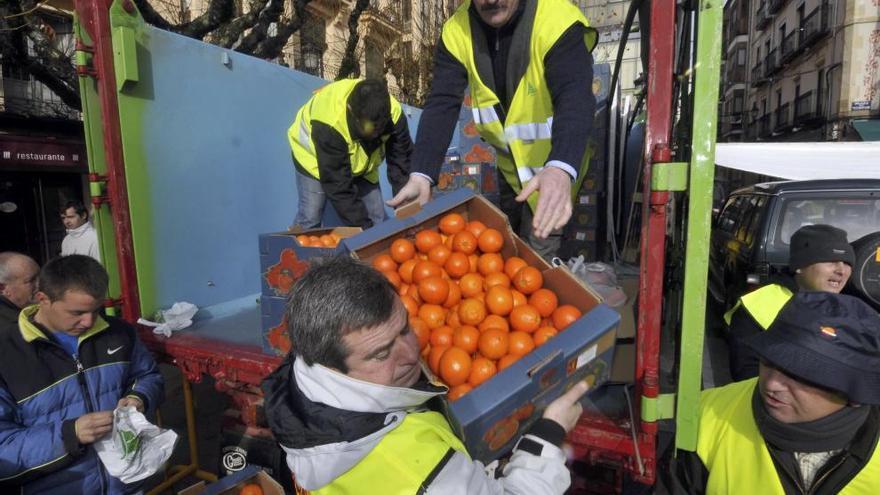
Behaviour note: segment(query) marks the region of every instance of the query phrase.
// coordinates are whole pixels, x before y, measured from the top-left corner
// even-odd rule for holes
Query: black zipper
[[[87,412],[90,413],[96,412],[94,404],[90,396],[84,373],[85,369],[78,357],[78,355],[72,355],[77,371],[77,380],[84,398]],[[100,478],[101,484],[101,492],[106,493],[108,484],[105,471],[101,465],[101,462],[97,455],[97,452],[92,449],[92,454],[99,465]]]
[[[816,480],[814,480],[813,484],[808,493],[809,494],[814,494],[823,481],[833,472],[839,468],[845,461],[849,454],[845,452],[840,458],[837,463],[829,469],[825,470],[825,472]]]

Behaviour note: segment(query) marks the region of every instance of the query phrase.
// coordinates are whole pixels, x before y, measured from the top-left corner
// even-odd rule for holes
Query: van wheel
[[[876,309],[880,309],[880,258],[878,254],[880,250],[880,231],[865,236],[852,243],[855,253],[855,262],[849,285],[856,295],[862,298]]]

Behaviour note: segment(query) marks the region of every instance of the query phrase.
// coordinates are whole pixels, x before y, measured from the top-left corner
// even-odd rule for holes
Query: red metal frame
[[[76,0],[75,6],[81,26],[89,33],[93,43],[89,50],[93,53],[94,70],[87,73],[95,78],[100,101],[103,130],[103,141],[107,166],[107,195],[109,199],[111,214],[115,228],[115,238],[121,294],[120,301],[123,318],[133,323],[140,317],[140,306],[124,165],[122,142],[113,65],[113,57],[109,16],[109,10],[112,0]]]
[[[676,4],[674,0],[653,0],[651,4],[647,90],[647,109],[643,185],[644,196],[640,245],[640,271],[638,317],[636,337],[635,391],[633,405],[636,424],[631,424],[629,418],[608,418],[599,414],[585,413],[570,436],[577,456],[595,463],[608,463],[625,468],[637,482],[652,484],[656,481],[656,445],[657,423],[640,420],[641,397],[656,398],[659,394],[659,363],[663,284],[665,262],[666,210],[670,195],[665,192],[651,192],[651,173],[653,164],[671,161],[672,101]]]

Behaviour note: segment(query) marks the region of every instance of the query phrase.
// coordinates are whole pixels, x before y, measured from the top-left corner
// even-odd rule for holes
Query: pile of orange
[[[337,234],[331,232],[320,236],[314,235],[297,235],[296,238],[297,242],[303,247],[332,248],[337,247],[341,239]]]
[[[459,213],[450,213],[441,218],[437,229],[425,229],[417,232],[414,239],[399,238],[393,241],[389,250],[374,257],[371,265],[384,274],[396,288],[409,315],[411,328],[417,335],[422,354],[430,369],[450,387],[449,400],[456,400],[550,339],[580,317],[582,313],[573,305],[560,305],[556,294],[543,286],[542,272],[515,255],[505,259],[501,254],[505,237],[496,229],[488,228],[480,221],[468,221]]]

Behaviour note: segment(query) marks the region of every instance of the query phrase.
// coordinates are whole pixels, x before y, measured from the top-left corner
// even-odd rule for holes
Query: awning
[[[864,120],[852,120],[853,125],[861,137],[863,141],[880,141],[880,119],[868,119]]]
[[[880,178],[880,140],[871,142],[815,142],[793,143],[717,143],[715,163],[720,166],[783,179],[797,180],[851,178]]]

